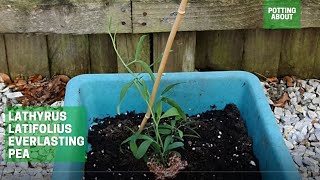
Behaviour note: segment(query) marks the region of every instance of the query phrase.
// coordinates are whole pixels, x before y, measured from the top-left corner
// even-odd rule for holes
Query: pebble
[[[11,92],[13,93],[8,93],[6,94],[7,98],[12,99],[20,97],[21,97],[24,95],[20,92]]]
[[[317,118],[317,113],[316,113],[313,111],[308,111],[307,113],[310,118],[313,119]]]

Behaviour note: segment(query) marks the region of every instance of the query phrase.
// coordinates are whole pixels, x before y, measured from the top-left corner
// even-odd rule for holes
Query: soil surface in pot
[[[252,143],[251,139],[248,137],[246,128],[240,116],[239,111],[235,105],[227,105],[224,110],[215,110],[214,106],[211,110],[189,118],[196,121],[195,125],[196,131],[200,134],[201,138],[185,137],[185,144],[184,149],[180,148],[178,151],[182,154],[182,159],[188,161],[188,167],[179,173],[175,179],[181,179],[185,180],[190,179],[245,179],[261,179],[258,165],[258,161],[253,154]],[[131,112],[126,114],[95,120],[99,123],[91,127],[87,141],[91,144],[92,150],[87,153],[87,161],[85,165],[85,179],[155,179],[154,175],[149,171],[145,161],[135,159],[132,154],[127,145],[122,146],[123,152],[120,152],[120,143],[132,134],[126,126],[131,128],[138,126],[144,114],[137,114]]]

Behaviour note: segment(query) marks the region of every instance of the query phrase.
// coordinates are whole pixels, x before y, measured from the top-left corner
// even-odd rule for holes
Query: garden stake
[[[157,77],[154,84],[150,100],[149,99],[149,104],[147,112],[144,117],[141,123],[139,128],[139,132],[140,132],[144,129],[145,125],[150,117],[151,111],[156,97],[157,91],[159,87],[160,81],[163,73],[165,69],[166,63],[168,59],[169,54],[171,50],[173,42],[177,32],[182,20],[184,13],[185,15],[185,11],[187,4],[188,0],[182,0],[179,7],[177,16],[172,28],[169,36],[167,42],[163,55],[160,65],[158,70]]]

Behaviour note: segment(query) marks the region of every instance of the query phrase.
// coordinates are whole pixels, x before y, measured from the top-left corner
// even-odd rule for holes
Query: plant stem
[[[173,42],[179,27],[182,20],[183,15],[185,14],[185,10],[187,5],[188,0],[182,0],[180,6],[178,10],[178,14],[175,21],[169,36],[163,55],[159,68],[158,72],[157,77],[154,84],[150,100],[149,101],[149,106],[145,115],[141,123],[139,130],[140,133],[144,128],[146,124],[148,119],[150,118],[150,114],[153,107],[153,106],[159,86],[162,75],[165,69],[166,63],[168,59],[169,54],[171,50]]]

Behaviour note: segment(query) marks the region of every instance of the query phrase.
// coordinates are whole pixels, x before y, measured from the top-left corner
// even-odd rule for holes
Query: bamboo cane
[[[150,117],[151,111],[153,107],[153,106],[159,86],[162,75],[165,69],[166,64],[168,59],[169,54],[171,50],[173,42],[184,15],[188,0],[182,0],[179,7],[177,16],[172,28],[169,36],[167,42],[163,55],[158,71],[156,80],[155,81],[152,92],[149,102],[149,104],[147,112],[144,117],[141,123],[139,128],[139,132],[141,132],[144,128],[147,122]]]

